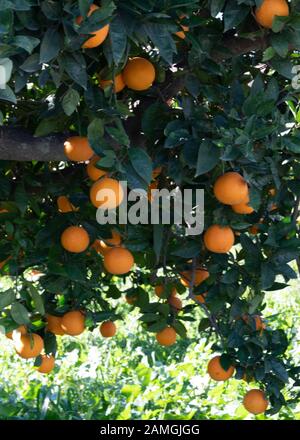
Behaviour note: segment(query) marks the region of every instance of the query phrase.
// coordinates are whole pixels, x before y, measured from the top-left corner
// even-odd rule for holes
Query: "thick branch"
[[[253,51],[260,51],[265,50],[268,46],[268,42],[266,38],[253,39],[249,39],[236,37],[227,37],[222,41],[222,45],[226,48],[225,50],[217,49],[214,50],[211,55],[212,59],[217,62],[221,62],[232,57],[241,55],[246,54]]]
[[[55,161],[66,160],[63,149],[63,145],[65,136],[61,135],[54,135],[45,137],[35,138],[23,129],[5,127],[0,129],[0,160],[6,160],[29,161],[33,160],[42,161]],[[262,38],[253,40],[235,37],[225,37],[222,42],[222,46],[227,49],[215,49],[210,56],[217,62],[221,62],[232,57],[248,53],[252,51],[263,50],[268,46],[267,40]],[[136,145],[142,143],[143,141],[140,131],[141,127],[141,117],[147,107],[151,102],[155,102],[155,98],[153,97],[148,100],[144,99],[136,111],[136,117],[130,118],[125,125],[129,135]],[[166,101],[176,95],[184,86],[184,74],[171,81],[169,75],[165,84],[160,87],[160,93],[162,98]]]
[[[44,137],[34,137],[23,129],[4,127],[0,129],[0,160],[6,160],[29,161],[35,160],[38,161],[55,161],[66,160],[63,147],[65,138],[63,135],[55,135]]]

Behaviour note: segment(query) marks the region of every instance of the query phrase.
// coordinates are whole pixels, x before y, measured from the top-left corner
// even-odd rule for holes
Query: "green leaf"
[[[1,311],[5,308],[10,305],[14,302],[16,296],[15,292],[11,289],[7,290],[7,291],[0,293],[0,309]]]
[[[128,150],[128,154],[130,162],[136,172],[146,183],[146,184],[150,184],[150,183],[152,179],[152,162],[150,157],[149,156],[146,151],[140,148],[131,148]]]
[[[13,319],[16,323],[20,325],[25,324],[30,324],[29,313],[27,309],[21,303],[17,302],[15,302],[11,307],[11,315]]]
[[[57,56],[62,48],[63,44],[63,40],[61,35],[59,29],[55,27],[51,28],[48,28],[43,37],[40,48],[40,63],[47,63],[57,57]]]
[[[78,92],[72,88],[68,90],[64,96],[62,101],[62,105],[63,109],[66,114],[66,115],[71,116],[74,112],[79,104],[80,100],[80,96]]]
[[[215,146],[215,145],[208,141],[203,141],[199,147],[197,163],[196,167],[196,171],[195,178],[210,171],[216,166],[220,159],[220,149]]]
[[[34,285],[30,284],[29,283],[28,287],[30,294],[33,300],[35,306],[38,312],[42,315],[46,314],[45,313],[45,309],[44,304],[42,297],[39,293],[37,289]]]
[[[93,150],[97,151],[97,149],[101,149],[102,145],[102,141],[104,134],[104,125],[102,120],[98,118],[96,118],[89,124],[88,129],[88,139],[91,146]]]

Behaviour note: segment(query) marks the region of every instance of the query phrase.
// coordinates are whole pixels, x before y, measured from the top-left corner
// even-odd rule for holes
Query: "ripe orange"
[[[209,277],[209,272],[205,269],[199,268],[195,270],[194,282],[194,286],[198,286],[199,285],[203,282]],[[189,271],[184,271],[180,273],[181,277],[180,280],[181,284],[188,288],[190,287],[190,284],[192,280],[193,273],[190,269]]]
[[[16,329],[5,334],[7,338],[12,340],[15,337],[19,335],[23,335],[27,334],[27,329],[23,324]]]
[[[32,333],[31,335],[27,334],[21,335],[17,338],[14,338],[14,343],[15,349],[18,355],[23,358],[26,359],[37,357],[41,353],[44,348],[44,343],[42,338],[38,334]]]
[[[160,175],[162,171],[162,167],[160,166],[161,167],[156,167],[152,172],[152,178],[153,180],[157,178]]]
[[[90,190],[90,199],[92,204],[97,208],[101,207],[103,209],[113,209],[119,206],[122,202],[124,198],[124,192],[120,182],[114,179],[108,177],[104,177],[93,184]]]
[[[167,327],[165,328],[156,334],[156,338],[158,343],[163,346],[169,346],[173,345],[176,341],[176,331],[171,327]]]
[[[163,285],[159,285],[155,286],[155,293],[159,298],[163,295],[165,288],[165,286]],[[170,293],[170,296],[176,296],[177,292],[175,287],[173,287]]]
[[[221,203],[230,205],[234,205],[238,204],[243,203],[247,200],[249,190],[247,183],[244,179],[239,173],[235,172],[227,172],[218,178],[215,183],[213,188],[215,196]]]
[[[64,249],[70,252],[75,253],[80,253],[84,251],[88,248],[90,240],[87,232],[84,228],[77,226],[71,226],[64,230],[61,236],[61,244]]]
[[[181,310],[183,307],[183,306],[182,302],[180,298],[176,296],[170,296],[167,301],[168,301],[169,305],[173,307],[173,308],[177,310]]]
[[[88,141],[87,137],[78,136],[74,136],[67,139],[64,144],[64,151],[67,158],[72,161],[79,162],[86,161],[92,158],[94,153]]]
[[[202,293],[204,294],[194,295],[198,302],[202,303],[200,304],[205,304],[205,298],[207,295],[207,293]]]
[[[136,57],[129,60],[122,74],[124,82],[126,86],[133,90],[140,91],[149,89],[155,80],[156,74],[155,69],[151,62],[146,59],[140,57]]]
[[[62,317],[61,321],[61,325],[63,332],[69,335],[74,336],[75,336],[79,335],[84,332],[85,328],[85,318],[84,314],[80,311],[76,310],[68,312]]]
[[[99,83],[101,88],[103,89],[114,84],[114,92],[117,93],[121,92],[126,86],[124,82],[122,74],[117,74],[114,79],[107,79],[109,80],[100,79]]]
[[[258,389],[253,389],[249,391],[248,391],[244,397],[243,402],[243,404],[246,410],[251,413],[256,415],[257,414],[263,413],[267,410],[269,402],[267,400],[264,392]]]
[[[54,356],[50,355],[42,355],[42,359],[41,364],[38,368],[37,371],[41,373],[46,374],[50,373],[54,368],[55,364],[55,360]]]
[[[64,213],[72,212],[78,210],[74,206],[69,200],[68,197],[64,196],[59,196],[57,199],[57,204],[59,212]]]
[[[236,213],[241,214],[251,214],[255,211],[254,210],[250,205],[249,207],[249,197],[247,197],[247,198],[244,202],[237,204],[231,206],[232,210]]]
[[[120,275],[128,273],[132,268],[134,264],[134,258],[131,252],[125,248],[117,247],[108,250],[104,255],[104,266],[107,271],[108,272],[114,275]]]
[[[271,29],[273,24],[273,20],[275,19],[275,16],[289,16],[289,8],[288,3],[284,0],[264,0],[260,7],[257,8],[255,14],[256,21],[263,27]]]
[[[46,318],[47,321],[46,330],[56,335],[60,335],[61,336],[65,334],[61,326],[62,322],[62,317],[58,317],[58,316],[48,314],[47,313]]]
[[[212,252],[219,253],[225,253],[229,252],[233,245],[235,241],[235,237],[233,232],[231,228],[227,226],[223,227],[219,225],[211,225],[206,231],[204,235],[204,243],[207,249]]]
[[[259,232],[259,227],[258,225],[254,225],[249,228],[249,232],[253,235],[257,235]]]
[[[106,321],[101,324],[99,329],[102,336],[105,337],[112,337],[116,334],[117,328],[114,322],[112,321]]]
[[[109,26],[108,24],[98,30],[90,32],[92,36],[81,46],[84,48],[94,48],[102,44],[107,37],[107,36],[109,32]],[[99,9],[99,6],[92,4],[89,11],[87,15],[90,16],[95,10]],[[80,16],[76,18],[76,22],[79,26],[81,24],[83,20],[83,16]]]
[[[122,241],[121,235],[116,231],[112,230],[112,238],[103,240],[95,240],[95,241],[92,246],[96,251],[96,252],[101,254],[104,255],[107,251],[113,247],[120,246]]]
[[[220,356],[216,356],[210,360],[208,364],[207,371],[209,375],[213,380],[218,381],[225,381],[232,377],[233,373],[234,375],[235,368],[232,366],[229,367],[228,370],[224,370],[220,362]]]
[[[90,161],[86,168],[88,176],[92,181],[96,181],[100,179],[102,177],[106,175],[107,175],[107,171],[98,168],[94,165],[100,160],[100,157],[98,156],[94,156]]]
[[[10,256],[4,260],[0,262],[0,271],[12,257]]]
[[[264,323],[262,318],[258,315],[254,315],[253,317],[255,322],[255,330],[258,331],[262,331],[266,329],[266,324]],[[244,315],[243,318],[244,321],[249,325],[250,325],[250,319],[248,315]]]
[[[125,298],[126,302],[130,305],[135,305],[133,304],[137,301],[137,297],[136,296],[132,296],[126,295]]]
[[[152,190],[154,190],[158,189],[158,182],[156,181],[154,181],[148,185],[147,197],[149,202],[152,203],[154,200],[155,196],[156,195],[152,193]]]

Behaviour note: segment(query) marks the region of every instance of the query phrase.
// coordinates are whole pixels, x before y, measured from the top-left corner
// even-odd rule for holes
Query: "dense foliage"
[[[286,354],[288,339],[284,330],[277,328],[276,319],[262,331],[257,331],[255,317],[264,313],[266,293],[285,288],[297,275],[290,263],[299,257],[300,243],[297,221],[300,190],[300,149],[298,92],[292,85],[292,67],[297,64],[299,48],[300,4],[295,1],[290,2],[290,17],[275,18],[272,31],[259,27],[253,16],[253,7],[261,5],[262,0],[160,0],[103,0],[99,9],[87,18],[89,0],[71,1],[0,0],[0,56],[8,72],[11,61],[12,73],[5,89],[0,89],[1,118],[3,125],[29,131],[38,137],[58,133],[67,138],[71,134],[87,136],[93,149],[101,158],[99,164],[118,180],[126,180],[130,188],[149,188],[153,168],[163,167],[156,184],[160,187],[201,188],[205,190],[205,228],[213,224],[230,225],[235,232],[236,246],[232,252],[224,254],[210,253],[203,245],[202,236],[185,236],[182,228],[174,225],[120,225],[116,228],[122,236],[123,243],[134,255],[136,267],[124,280],[124,288],[120,289],[116,279],[103,270],[102,257],[93,249],[81,254],[72,254],[63,250],[60,243],[60,234],[69,225],[83,225],[92,241],[111,237],[111,227],[99,225],[88,196],[90,184],[84,165],[67,162],[0,162],[1,213],[0,253],[3,273],[16,277],[15,287],[0,293],[1,323],[7,332],[21,324],[44,337],[46,352],[56,352],[55,335],[45,331],[45,313],[61,315],[74,308],[86,311],[86,326],[92,330],[103,320],[127,319],[130,309],[120,314],[114,307],[114,300],[129,295],[140,312],[141,329],[156,333],[170,324],[183,339],[190,322],[197,318],[195,309],[201,307],[205,315],[198,326],[201,337],[216,331],[218,338],[213,350],[221,353],[224,369],[234,363],[237,378],[253,377],[266,392],[271,404],[269,412],[276,413],[285,404],[284,389],[289,382],[294,385],[296,399],[299,370]],[[156,80],[149,90],[138,92],[126,88],[117,95],[111,87],[99,88],[99,78],[111,78],[123,71],[129,57],[139,56],[150,59],[156,70]],[[241,215],[216,200],[212,188],[217,178],[226,171],[236,171],[243,175],[250,188],[250,204],[255,210],[251,215]],[[187,303],[179,313],[166,300],[173,286],[184,297],[186,290],[179,281],[180,272],[200,267],[208,270],[210,277],[195,289],[189,288],[188,296],[208,292],[204,303]],[[110,24],[109,34],[103,44],[93,49],[81,49],[89,34],[98,28]],[[58,213],[56,200],[59,195],[66,195],[79,210],[68,213]],[[166,294],[160,301],[149,294],[149,285],[166,284]],[[33,268],[46,274],[35,283],[28,274]],[[182,25],[190,27],[183,40],[175,35]],[[80,23],[75,19],[79,16],[87,17]]]

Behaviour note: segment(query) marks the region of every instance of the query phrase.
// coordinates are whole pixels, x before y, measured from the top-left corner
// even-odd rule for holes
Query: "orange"
[[[259,227],[258,225],[254,225],[249,228],[249,232],[253,235],[257,235],[259,232]]]
[[[218,381],[225,381],[232,377],[232,374],[233,376],[235,370],[233,366],[230,366],[226,371],[221,365],[220,360],[220,356],[216,356],[210,360],[208,364],[207,371],[209,375],[213,380]]]
[[[132,305],[136,302],[138,298],[136,296],[132,296],[126,295],[125,298],[126,302],[130,305]]]
[[[213,188],[215,196],[221,203],[230,205],[234,205],[238,204],[243,203],[247,200],[249,190],[247,183],[244,179],[239,173],[235,172],[227,172],[218,178],[215,183]]]
[[[92,204],[97,208],[101,207],[103,209],[113,209],[119,206],[122,202],[124,198],[124,192],[120,182],[114,179],[108,177],[104,177],[93,184],[90,190],[90,199]]]
[[[137,91],[141,91],[149,89],[155,80],[156,74],[155,69],[151,62],[146,59],[140,57],[136,57],[129,60],[122,74],[125,85],[131,89]]]
[[[204,294],[194,295],[197,301],[201,303],[201,304],[205,304],[205,298],[207,295],[207,293],[202,293]]]
[[[253,389],[249,391],[248,391],[244,397],[243,402],[243,404],[245,408],[248,412],[256,415],[257,414],[263,413],[267,410],[269,402],[267,400],[264,392],[258,389]]]
[[[156,334],[156,338],[158,343],[163,346],[169,346],[173,345],[176,341],[176,331],[171,327],[167,327],[165,328]]]
[[[61,326],[63,331],[67,334],[72,336],[76,336],[79,335],[84,332],[85,328],[85,318],[84,314],[80,311],[76,310],[68,312],[62,317],[61,322]]]
[[[107,271],[108,272],[114,275],[122,275],[128,273],[132,268],[134,264],[134,258],[131,252],[125,248],[117,247],[108,250],[104,255],[104,266]]]
[[[117,328],[114,322],[110,321],[106,321],[101,324],[99,329],[102,336],[105,337],[112,337],[116,334]]]
[[[38,368],[37,371],[41,373],[46,374],[50,373],[54,368],[55,364],[55,360],[54,356],[50,355],[42,355],[42,359],[41,364]]]
[[[205,269],[199,268],[195,270],[194,282],[194,286],[198,286],[199,285],[203,282],[209,277],[209,272]],[[190,284],[192,280],[193,273],[194,272],[190,270],[188,271],[184,271],[180,273],[181,277],[180,280],[181,284],[188,288],[190,287]]]
[[[153,202],[156,194],[151,191],[154,190],[158,189],[158,182],[156,181],[154,181],[148,185],[147,197],[149,202],[151,203]]]
[[[90,240],[87,232],[84,228],[77,226],[71,226],[64,230],[61,236],[61,244],[64,249],[70,252],[75,253],[80,253],[84,251],[88,248]]]
[[[16,329],[5,334],[7,338],[12,340],[15,337],[19,335],[23,335],[27,334],[27,329],[23,324]]]
[[[152,174],[152,178],[153,180],[157,178],[160,175],[162,171],[162,167],[155,167],[157,168],[153,169]]]
[[[237,204],[231,206],[233,211],[236,213],[241,214],[251,214],[255,211],[254,210],[250,205],[249,207],[249,197],[247,197],[245,201],[241,203]]]
[[[183,307],[183,306],[182,302],[180,298],[176,296],[170,296],[167,301],[168,301],[169,305],[173,307],[173,308],[177,310],[181,310]]]
[[[77,210],[69,200],[68,197],[64,196],[59,196],[57,199],[57,204],[59,212],[64,213],[72,212]]]
[[[163,285],[159,285],[155,286],[155,293],[159,298],[163,295],[165,288],[165,286]],[[170,296],[176,296],[177,292],[175,287],[174,287],[171,289]]]
[[[102,79],[103,80],[100,79],[99,83],[102,89],[106,89],[105,88],[114,84],[114,92],[117,93],[121,92],[125,87],[126,86],[124,82],[122,74],[119,74],[115,76],[114,79],[106,79],[108,80]]]
[[[260,7],[257,8],[255,14],[256,21],[263,27],[270,29],[272,28],[273,22],[276,16],[289,16],[289,8],[288,3],[284,0],[264,0]]]
[[[276,193],[276,189],[275,188],[271,188],[268,192],[271,197],[275,197]]]
[[[107,171],[98,168],[94,165],[100,160],[100,157],[98,156],[94,156],[90,161],[86,168],[88,176],[92,181],[96,181],[100,179],[102,177],[106,175],[107,175]]]
[[[122,242],[121,236],[119,233],[113,230],[112,233],[112,238],[103,240],[95,240],[95,241],[92,246],[96,251],[96,252],[101,254],[104,255],[107,251],[113,247],[122,245],[121,244],[121,240]]]
[[[12,257],[10,256],[4,260],[0,262],[0,271]]]
[[[92,36],[81,46],[84,48],[94,48],[102,44],[107,37],[107,36],[109,32],[109,26],[108,24],[98,30],[90,32]],[[89,11],[87,15],[90,16],[95,10],[99,9],[99,6],[92,4]],[[81,24],[83,20],[83,16],[78,16],[75,22],[79,25]]]
[[[64,144],[64,151],[67,158],[72,161],[79,162],[86,161],[92,158],[94,153],[88,141],[87,137],[78,136],[74,136],[67,139]]]
[[[24,335],[20,335],[18,338],[14,338],[14,343],[15,349],[18,355],[23,358],[26,359],[37,357],[41,353],[44,348],[44,343],[42,338],[38,334],[32,333],[31,335],[26,334]]]
[[[47,323],[46,330],[56,335],[60,335],[61,336],[65,334],[61,326],[62,321],[62,317],[55,316],[53,315],[47,314],[46,317]]]
[[[256,331],[263,331],[265,328],[266,330],[266,324],[264,323],[262,318],[258,315],[254,315],[253,317],[255,322],[255,327]],[[248,315],[244,315],[243,318],[244,321],[249,325],[250,325],[250,320]]]
[[[231,228],[227,226],[223,227],[219,225],[211,225],[206,231],[204,235],[204,243],[207,249],[212,252],[219,253],[225,253],[229,252],[233,245],[235,241],[235,237],[233,232]]]

